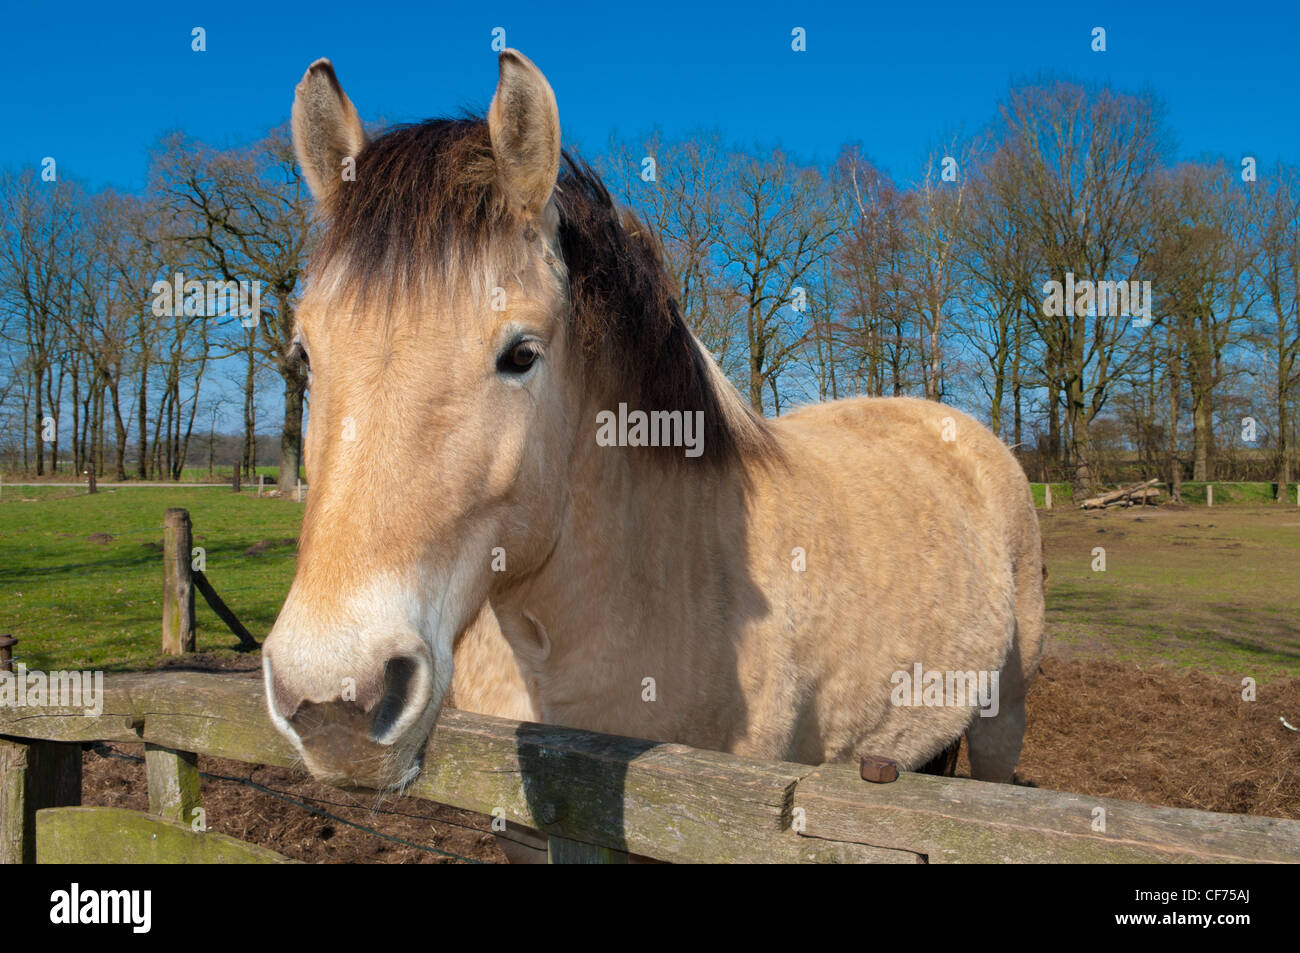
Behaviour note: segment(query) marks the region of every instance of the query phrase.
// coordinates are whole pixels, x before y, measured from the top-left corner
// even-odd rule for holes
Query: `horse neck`
[[[522,664],[580,690],[582,679],[637,678],[664,670],[664,656],[682,651],[682,641],[674,633],[701,643],[722,632],[727,611],[728,574],[745,548],[742,533],[745,490],[741,464],[716,466],[694,461],[654,459],[651,453],[682,453],[678,447],[650,451],[598,446],[582,439],[571,470],[570,503],[553,551],[543,567],[492,601]],[[623,670],[621,676],[610,672],[611,665]],[[582,419],[594,421],[594,411]],[[537,637],[538,622],[545,631]]]

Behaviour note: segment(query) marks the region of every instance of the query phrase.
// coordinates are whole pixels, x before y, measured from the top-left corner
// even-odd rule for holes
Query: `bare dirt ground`
[[[1161,805],[1300,819],[1300,733],[1288,729],[1281,719],[1300,728],[1300,679],[1274,680],[1259,687],[1257,701],[1243,701],[1240,684],[1229,677],[1125,662],[1048,656],[1029,697],[1028,730],[1017,780],[1034,786]],[[202,757],[199,770],[233,780],[204,777],[203,796],[209,828],[270,848],[297,860],[324,863],[436,863],[504,860],[482,816],[411,798],[385,798],[382,803],[318,784],[302,773]],[[84,754],[83,803],[146,810],[147,802],[142,746],[114,745]],[[170,665],[237,672],[257,665],[256,657],[233,660],[191,656]],[[957,774],[969,776],[964,750]]]

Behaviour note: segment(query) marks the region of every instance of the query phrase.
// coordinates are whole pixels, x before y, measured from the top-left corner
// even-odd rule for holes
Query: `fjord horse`
[[[909,398],[831,401],[765,420],[751,410],[683,320],[656,241],[636,218],[618,209],[592,169],[562,152],[557,102],[543,74],[519,52],[504,51],[487,119],[440,120],[395,128],[370,141],[328,61],[313,63],[295,91],[293,143],[324,227],[297,318],[297,343],[312,372],[306,463],[310,484],[295,580],[263,652],[269,714],[317,777],[336,782],[395,788],[413,777],[450,686],[458,704],[471,710],[812,765],[873,752],[916,769],[966,735],[974,777],[1010,782],[1025,731],[1025,693],[1039,666],[1044,617],[1042,545],[1027,481],[1013,454],[980,423],[951,407]],[[997,704],[979,712],[972,701],[898,691],[900,673],[996,675]],[[655,433],[620,424],[612,446],[609,420],[632,409]],[[680,445],[690,422],[699,421],[700,453]]]

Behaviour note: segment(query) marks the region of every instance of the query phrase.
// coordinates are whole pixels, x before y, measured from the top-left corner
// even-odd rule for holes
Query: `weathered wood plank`
[[[1300,821],[1150,806],[1104,798],[961,779],[908,774],[887,785],[864,784],[850,765],[823,765],[799,783],[794,793],[793,807],[802,809],[808,835],[890,848],[903,848],[926,853],[929,862],[1031,863],[1052,862],[1216,863],[1233,861],[1300,862]],[[1097,807],[1105,810],[1105,832],[1093,830]]]
[[[195,673],[182,672],[113,675],[105,677],[102,712],[92,717],[79,708],[0,708],[0,735],[74,742],[99,741],[145,742],[172,749],[284,767],[299,763],[290,745],[275,731],[266,714],[261,681],[256,679]]]
[[[864,784],[853,765],[810,766],[759,761],[688,748],[505,720],[451,710],[443,713],[427,753],[424,770],[407,793],[486,814],[499,807],[510,822],[590,846],[679,862],[916,862],[920,853],[932,861],[1173,860],[1300,860],[1300,822],[1147,806],[1048,791],[907,774],[888,786]],[[261,680],[194,673],[149,673],[106,677],[103,715],[88,718],[79,710],[0,709],[0,734],[69,742],[94,740],[139,741],[169,749],[287,767],[299,761],[266,717]],[[1091,831],[1095,806],[1107,810],[1107,833]],[[794,809],[800,809],[798,833],[791,829]]]
[[[27,745],[0,739],[0,864],[24,863],[25,843],[28,838],[25,826],[26,781],[28,750]],[[34,847],[34,833],[31,838]]]
[[[179,823],[136,811],[104,807],[70,807],[40,810],[37,814],[37,864],[163,864],[298,863],[271,850],[214,832],[198,833]]]
[[[201,781],[197,763],[197,755],[191,752],[179,751],[146,743],[146,766],[150,813],[188,825],[193,823],[194,813],[200,806]]]
[[[789,789],[809,766],[751,761],[717,753],[498,719],[451,710],[444,712],[429,749],[424,774],[407,789],[410,794],[485,813],[500,805],[510,820],[535,829],[608,848],[677,861],[847,862],[913,860],[859,846],[804,840],[787,828]],[[89,718],[79,709],[0,710],[0,733],[68,740],[142,741],[166,748],[277,766],[295,766],[297,756],[268,721],[260,680],[193,673],[113,675],[105,679],[103,714]]]
[[[914,856],[802,838],[789,829],[789,798],[795,782],[812,769],[806,765],[758,761],[671,744],[663,744],[476,715],[459,711],[444,711],[426,757],[425,769],[407,793],[489,814],[499,807],[508,820],[546,833],[610,849],[676,862],[812,862],[915,861]]]
[[[79,746],[46,741],[18,742],[0,739],[0,864],[32,863],[36,862],[36,814],[39,809],[79,804],[81,792],[81,751]]]

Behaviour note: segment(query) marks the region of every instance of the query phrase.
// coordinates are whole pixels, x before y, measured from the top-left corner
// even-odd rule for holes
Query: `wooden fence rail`
[[[553,860],[617,861],[629,852],[674,862],[1300,862],[1300,821],[1157,807],[1045,790],[904,773],[892,784],[862,782],[854,764],[809,765],[760,761],[720,753],[446,710],[440,717],[421,775],[405,793],[481,813],[503,812],[506,819],[549,835]],[[199,798],[194,754],[286,767],[298,759],[267,719],[260,679],[192,673],[118,675],[106,677],[102,713],[91,718],[77,708],[0,708],[0,860],[67,859],[65,844],[83,844],[89,859],[277,859],[259,848],[239,854],[239,842],[181,829]],[[151,824],[168,826],[165,838],[176,854],[161,856],[120,842],[140,836],[143,821],[107,823],[101,809],[66,810],[79,802],[80,742],[144,742],[150,779]],[[89,838],[71,836],[80,826],[116,836]]]

